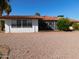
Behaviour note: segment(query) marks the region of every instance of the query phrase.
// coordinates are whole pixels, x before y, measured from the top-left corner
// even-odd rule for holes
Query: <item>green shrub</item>
[[[57,22],[57,28],[60,30],[69,30],[69,27],[71,23],[69,20],[70,19],[64,18],[60,18]]]
[[[73,23],[72,25],[75,30],[79,30],[79,23]]]

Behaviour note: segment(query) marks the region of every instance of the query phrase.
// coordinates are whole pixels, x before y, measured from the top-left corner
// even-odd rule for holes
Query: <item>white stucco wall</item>
[[[23,33],[28,32],[38,32],[38,20],[34,20],[36,19],[32,20],[32,27],[28,28],[30,27],[22,28],[12,28],[11,26],[11,22],[14,20],[5,20],[5,33],[21,33],[25,32]]]

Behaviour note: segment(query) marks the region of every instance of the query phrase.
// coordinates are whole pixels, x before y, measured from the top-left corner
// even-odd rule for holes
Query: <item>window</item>
[[[21,27],[19,28],[24,27],[32,27],[32,20],[13,20],[11,26],[14,27]]]
[[[28,20],[27,22],[27,26],[30,27],[32,27],[32,20]]]
[[[21,20],[17,20],[17,27],[21,27]]]
[[[16,20],[12,20],[11,23],[12,28],[15,27],[17,27],[17,23]]]
[[[32,27],[32,20],[23,20],[23,27]]]
[[[23,20],[23,27],[27,27],[27,20]]]

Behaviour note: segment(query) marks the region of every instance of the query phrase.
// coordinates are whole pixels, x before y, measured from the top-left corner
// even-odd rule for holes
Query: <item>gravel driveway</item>
[[[9,46],[10,48],[11,49],[9,58],[12,59],[79,59],[79,32],[77,31],[73,32],[45,32],[31,33],[12,33],[14,34],[10,33],[6,34],[7,33],[0,33],[0,45],[4,44]]]

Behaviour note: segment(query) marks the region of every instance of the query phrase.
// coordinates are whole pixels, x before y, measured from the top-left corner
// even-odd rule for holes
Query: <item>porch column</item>
[[[54,30],[56,30],[56,24],[54,20]]]

